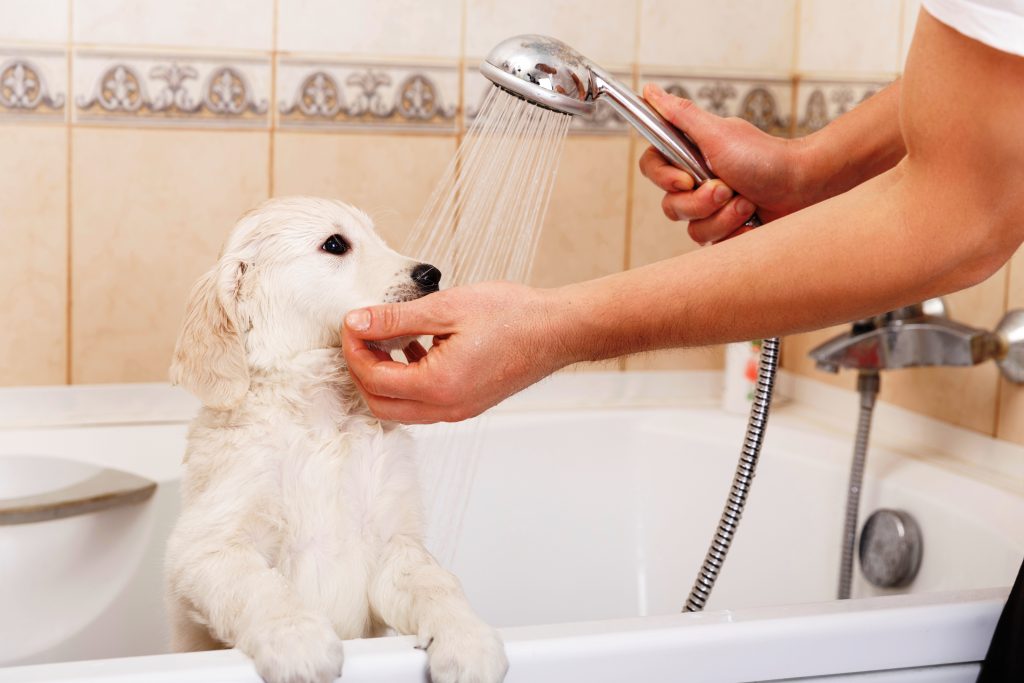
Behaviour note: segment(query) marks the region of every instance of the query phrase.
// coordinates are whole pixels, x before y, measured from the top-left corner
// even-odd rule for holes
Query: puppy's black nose
[[[429,264],[421,264],[412,269],[411,276],[421,291],[428,293],[439,291],[439,283],[442,276],[441,272],[435,267]]]

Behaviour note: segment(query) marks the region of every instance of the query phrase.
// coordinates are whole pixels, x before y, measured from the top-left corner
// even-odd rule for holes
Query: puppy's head
[[[438,290],[441,274],[435,267],[405,257],[391,250],[374,231],[372,221],[362,212],[341,202],[303,197],[271,199],[242,217],[232,230],[218,263],[194,285],[171,365],[171,382],[182,384],[213,408],[227,408],[237,404],[249,388],[250,368],[270,368],[302,351],[339,345],[344,314],[353,309],[376,304],[410,300]]]

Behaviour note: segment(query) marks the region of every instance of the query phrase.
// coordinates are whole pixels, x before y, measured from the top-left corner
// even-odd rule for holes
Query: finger
[[[350,374],[356,382],[358,387],[366,397],[375,396],[409,399],[418,399],[424,395],[424,388],[431,386],[424,377],[423,367],[418,364],[408,365],[387,358],[383,359],[348,327],[342,329],[342,348]]]
[[[384,304],[350,311],[345,318],[344,327],[349,329],[363,339],[372,340],[390,339],[402,336],[420,336],[453,332],[452,322],[442,315],[444,308],[434,304],[439,295],[435,294],[408,302]]]
[[[417,401],[387,397],[377,396],[368,391],[359,379],[357,375],[353,373],[352,378],[363,397],[370,411],[381,420],[403,421],[407,420],[411,423],[426,423],[439,421],[429,419],[425,414],[429,408],[427,404]]]
[[[389,352],[376,346],[372,344],[366,344],[367,349],[373,353],[378,359],[384,361],[391,360],[392,358]]]
[[[692,101],[671,95],[655,84],[647,84],[643,90],[644,97],[661,115],[675,126],[683,131],[700,146],[701,139],[707,136],[713,136],[715,128],[721,123],[721,119],[715,115],[703,110]]]
[[[692,192],[675,192],[666,194],[662,202],[662,208],[666,216],[673,220],[685,220],[690,221],[708,218],[721,209],[734,195],[733,191],[719,179],[708,181]]]
[[[755,229],[754,226],[750,226],[744,225],[739,228],[728,235],[724,238],[715,242],[716,244],[719,242],[728,240],[751,231]]]
[[[460,419],[449,408],[412,400],[372,396],[367,399],[367,404],[373,414],[380,419],[400,422],[407,424],[430,424],[440,422],[454,422]]]
[[[688,226],[688,232],[691,238],[700,244],[717,243],[730,237],[741,228],[754,212],[755,206],[744,197],[736,197],[707,219],[691,221]]]
[[[642,174],[658,187],[666,192],[672,192],[691,191],[694,186],[694,180],[692,176],[671,164],[653,147],[649,147],[639,159],[639,166]]]

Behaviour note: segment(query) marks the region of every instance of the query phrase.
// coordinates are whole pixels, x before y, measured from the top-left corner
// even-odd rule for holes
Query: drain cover
[[[862,573],[872,585],[883,588],[892,588],[905,586],[912,582],[919,570],[922,554],[922,538],[918,524],[910,514],[903,510],[879,509],[868,518],[862,529],[859,547],[859,556]]]

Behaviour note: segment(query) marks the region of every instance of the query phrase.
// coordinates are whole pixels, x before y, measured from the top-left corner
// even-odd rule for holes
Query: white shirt
[[[1024,0],[923,0],[922,4],[932,16],[964,35],[999,50],[1024,57]]]

